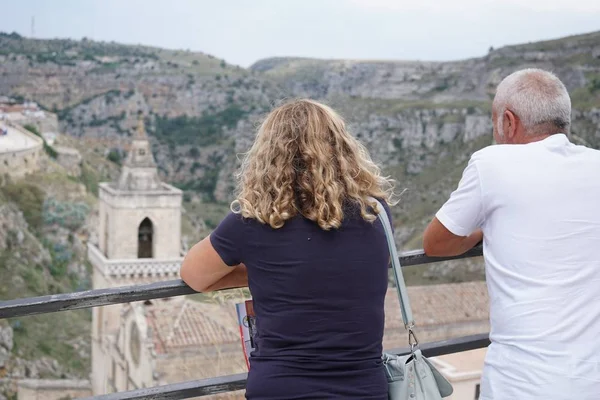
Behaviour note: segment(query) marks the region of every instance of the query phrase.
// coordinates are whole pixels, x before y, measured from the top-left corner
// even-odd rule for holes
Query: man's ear
[[[517,130],[517,118],[515,114],[509,110],[504,111],[504,123],[505,131],[504,133],[506,138],[511,141],[515,137]]]

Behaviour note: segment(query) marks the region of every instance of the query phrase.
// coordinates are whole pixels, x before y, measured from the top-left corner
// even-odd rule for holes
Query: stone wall
[[[37,143],[34,147],[27,148],[11,151],[4,151],[0,148],[0,175],[8,174],[10,176],[14,178],[20,178],[26,175],[34,172],[39,169],[39,158],[41,157],[43,149],[43,143],[42,139],[22,128],[13,126],[12,129],[12,134],[15,134],[14,130],[18,130],[18,134],[25,135]]]
[[[38,170],[41,146],[38,148],[28,149],[14,152],[0,153],[0,174],[7,174],[13,177],[20,178],[26,175],[34,172]]]
[[[25,379],[18,382],[17,398],[20,400],[58,400],[72,398],[77,398],[91,396],[91,390],[89,381],[85,380],[63,380]]]
[[[161,354],[156,357],[156,372],[159,379],[157,383],[159,385],[228,375],[247,372],[245,363],[240,343],[227,343],[210,346],[199,346],[193,349],[188,347],[179,352],[172,352],[165,354]],[[203,397],[201,399],[214,400],[225,400],[244,399],[245,390],[237,391]]]
[[[58,163],[64,167],[67,171],[69,175],[74,176],[79,176],[81,172],[81,167],[82,157],[78,150],[70,147],[58,146],[53,147],[57,154],[57,159]]]

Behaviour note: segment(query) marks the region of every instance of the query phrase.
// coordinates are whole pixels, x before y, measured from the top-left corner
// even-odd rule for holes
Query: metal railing
[[[148,284],[105,289],[100,289],[69,293],[10,300],[0,302],[0,319],[87,308],[192,294],[196,292],[179,279]],[[182,399],[217,394],[239,390],[245,388],[247,374],[232,375],[178,383],[97,396],[88,398],[96,400],[170,399]],[[424,355],[430,357],[476,349],[485,347],[489,344],[488,333],[423,344],[419,345]],[[420,250],[405,252],[399,257],[403,267],[457,259],[482,256],[482,246],[477,246],[466,253],[455,257],[429,257]],[[386,350],[387,353],[408,354],[410,350],[405,348]]]

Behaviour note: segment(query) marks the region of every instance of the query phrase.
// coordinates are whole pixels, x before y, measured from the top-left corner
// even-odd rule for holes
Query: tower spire
[[[138,140],[148,140],[147,133],[146,135],[145,125],[144,121],[143,114],[140,113],[138,116],[138,119],[136,132],[134,137]]]
[[[141,112],[138,116],[137,127],[135,131],[128,155],[123,165],[120,177],[117,183],[117,187],[122,190],[134,191],[155,190],[159,188],[161,184],[159,179],[155,161],[153,157],[149,140],[145,130],[143,115]]]

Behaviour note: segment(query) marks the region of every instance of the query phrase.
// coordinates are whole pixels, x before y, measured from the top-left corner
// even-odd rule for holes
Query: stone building
[[[72,399],[86,397],[90,395],[89,381],[85,380],[67,380],[39,379],[23,379],[18,381],[17,399],[22,400],[59,400]]]
[[[93,309],[92,328],[92,363],[91,386],[94,395],[154,386],[245,371],[246,367],[241,348],[234,303],[203,303],[184,297],[174,297],[149,301],[102,307]],[[141,119],[120,176],[116,182],[99,184],[99,245],[88,243],[88,257],[93,266],[93,285],[95,289],[147,283],[178,278],[181,259],[181,191],[160,181]],[[218,398],[236,398],[240,395],[235,393],[213,397]]]
[[[58,133],[58,120],[56,114],[42,110],[36,103],[28,102],[17,104],[11,99],[4,97],[0,99],[0,175],[7,174],[14,178],[19,178],[36,171],[40,168],[39,161],[43,148],[43,139],[24,128],[24,126],[33,126],[44,137],[55,137]],[[81,161],[80,157],[74,161],[74,149],[62,148],[58,155],[58,163],[77,164]]]
[[[21,104],[16,104],[9,99],[5,99],[5,101],[0,101],[0,120],[9,122],[23,126],[26,125],[31,125],[37,128],[40,133],[57,133],[59,129],[58,126],[58,119],[56,114],[43,110],[34,102],[25,102]]]
[[[93,266],[93,285],[95,289],[152,282],[177,277],[181,261],[181,248],[180,241],[182,192],[171,185],[160,182],[148,139],[141,119],[118,182],[99,184],[99,245],[88,244],[88,257]],[[121,332],[122,315],[137,305],[116,305],[93,309],[92,333],[92,388],[94,395],[143,387],[155,386],[151,360],[138,358],[148,354],[141,352],[134,353],[138,346],[124,346],[124,340],[143,341],[148,336],[146,326],[142,321],[131,320],[125,332]]]

